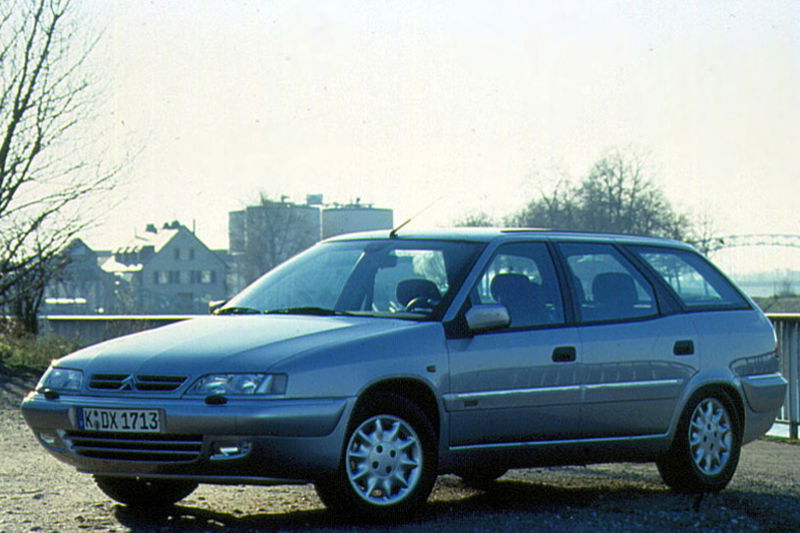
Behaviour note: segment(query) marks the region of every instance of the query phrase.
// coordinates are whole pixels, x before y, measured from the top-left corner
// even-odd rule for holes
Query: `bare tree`
[[[552,229],[576,229],[579,224],[580,216],[579,212],[581,208],[576,197],[576,192],[567,180],[560,180],[550,193],[542,193],[538,199],[533,200],[519,212],[506,218],[506,226],[537,227]]]
[[[710,255],[724,243],[724,239],[719,236],[719,232],[714,222],[707,212],[702,212],[699,217],[695,217],[696,222],[693,225],[687,239],[697,250],[706,255]]]
[[[543,227],[567,230],[598,231],[660,236],[683,239],[691,234],[692,224],[687,216],[674,210],[663,193],[648,176],[642,159],[635,156],[627,156],[614,150],[596,162],[585,179],[579,185],[571,185],[567,182],[559,182],[552,192],[532,201],[522,210],[508,219],[507,223],[511,225]]]
[[[299,205],[282,200],[278,201],[272,200],[262,192],[258,204],[246,208],[244,226],[244,249],[239,259],[239,271],[245,283],[249,283],[262,274],[317,242],[320,238],[319,213],[318,209],[310,206]]]
[[[21,287],[31,282],[31,277],[49,271],[53,259],[86,224],[79,208],[85,197],[104,189],[115,175],[114,171],[104,172],[99,162],[87,160],[81,126],[89,116],[96,98],[85,63],[93,44],[85,39],[74,17],[74,7],[71,0],[3,0],[0,4],[0,305],[19,296],[20,291],[11,289],[18,283]]]
[[[39,260],[31,263],[28,268],[17,272],[14,283],[9,287],[7,297],[7,310],[17,321],[22,330],[33,335],[38,334],[38,313],[44,301],[47,285],[58,278],[59,274],[69,262],[68,256],[49,250],[40,250],[43,255]]]
[[[476,212],[468,213],[457,220],[454,224],[457,227],[491,227],[496,225],[496,223],[492,217],[483,211],[478,211]]]

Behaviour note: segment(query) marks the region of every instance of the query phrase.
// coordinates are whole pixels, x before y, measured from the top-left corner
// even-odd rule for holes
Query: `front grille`
[[[179,388],[186,380],[185,376],[134,375],[124,374],[93,374],[89,382],[89,388],[94,390],[111,391],[130,391],[155,392],[170,392]]]
[[[135,385],[138,391],[172,391],[176,389],[185,381],[186,377],[174,376],[165,376],[143,375],[137,376]]]
[[[130,376],[126,374],[94,374],[91,378],[89,386],[93,389],[102,390],[119,390],[125,385],[125,379]]]
[[[195,460],[200,457],[203,439],[201,435],[182,435],[115,433],[75,431],[65,433],[64,439],[72,452],[80,456],[98,459],[121,460],[153,462],[186,462]]]

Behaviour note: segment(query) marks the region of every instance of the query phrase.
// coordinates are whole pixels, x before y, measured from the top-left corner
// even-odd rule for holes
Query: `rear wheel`
[[[657,460],[657,466],[664,482],[672,488],[680,492],[713,492],[723,490],[731,479],[737,467],[741,448],[741,433],[736,411],[728,395],[721,391],[704,391],[689,402],[681,418],[673,444],[667,455]]]
[[[105,476],[95,475],[94,478],[97,485],[106,495],[116,501],[132,507],[163,507],[172,505],[192,493],[199,483],[183,480],[169,480]]]
[[[371,396],[357,408],[348,431],[339,469],[333,476],[316,482],[315,487],[323,503],[335,512],[377,519],[397,518],[416,509],[426,501],[435,481],[437,470],[437,452],[435,435],[430,423],[421,409],[404,397],[388,393]]]

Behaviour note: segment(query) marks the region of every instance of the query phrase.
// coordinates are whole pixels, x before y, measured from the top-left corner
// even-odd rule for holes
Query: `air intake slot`
[[[187,462],[195,460],[200,457],[203,439],[201,435],[164,435],[117,433],[108,433],[74,431],[65,433],[64,439],[72,452],[80,456],[98,459],[156,462]]]

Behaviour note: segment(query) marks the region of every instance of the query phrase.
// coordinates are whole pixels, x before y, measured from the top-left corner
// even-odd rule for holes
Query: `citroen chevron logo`
[[[131,375],[129,375],[122,380],[120,388],[117,390],[128,391],[133,390],[134,388],[134,377]]]

